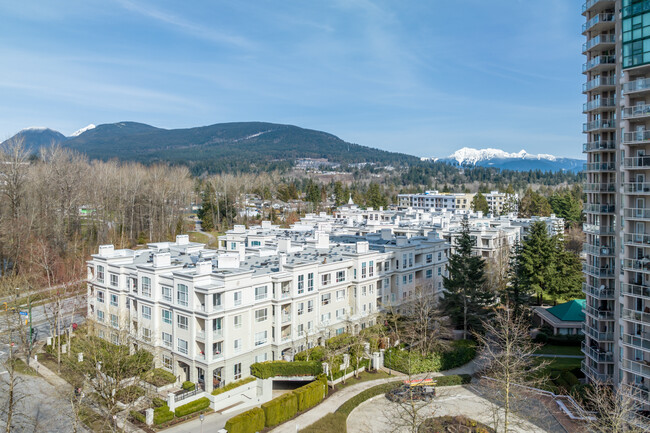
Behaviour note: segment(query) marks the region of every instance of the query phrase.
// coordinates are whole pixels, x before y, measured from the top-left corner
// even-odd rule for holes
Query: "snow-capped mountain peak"
[[[91,130],[95,128],[97,126],[93,124],[90,124],[85,127],[78,130],[71,134],[71,137],[76,137],[89,130]]]
[[[30,127],[27,127],[18,132],[21,133],[28,131],[44,131],[49,129],[50,128],[39,126],[34,126]]]
[[[537,154],[539,155],[530,154],[524,150],[515,153],[511,153],[498,149],[491,148],[479,149],[465,147],[458,150],[445,159],[454,160],[460,165],[474,165],[479,162],[494,159],[510,159],[514,158],[523,159],[543,159],[553,161],[557,160],[555,156],[546,154]]]

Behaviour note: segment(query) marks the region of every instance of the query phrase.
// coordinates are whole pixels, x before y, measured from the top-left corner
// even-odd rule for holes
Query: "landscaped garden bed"
[[[444,416],[426,419],[418,428],[418,433],[456,433],[460,432],[467,433],[496,433],[495,430],[488,426],[472,419],[461,415],[462,416]]]

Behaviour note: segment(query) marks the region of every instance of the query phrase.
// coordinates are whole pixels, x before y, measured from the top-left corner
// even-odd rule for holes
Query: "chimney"
[[[387,241],[392,239],[392,230],[389,228],[383,228],[385,229],[381,229],[380,233],[381,235],[381,239]]]
[[[328,249],[329,247],[329,234],[320,231],[316,231],[315,235],[316,243],[316,248],[319,249]]]
[[[153,264],[154,268],[170,266],[171,264],[171,257],[170,253],[159,253],[153,255]]]
[[[396,245],[399,246],[406,246],[408,243],[408,238],[407,240],[406,236],[399,236],[397,237],[396,238]]]
[[[212,264],[211,260],[207,260],[205,261],[197,262],[196,265],[196,274],[199,275],[206,275],[211,273],[212,269]]]
[[[114,251],[114,245],[100,245],[99,248],[99,255],[102,257],[109,257],[113,255]]]
[[[217,269],[238,269],[240,262],[240,255],[237,253],[222,253],[218,255],[217,263],[218,263]]]
[[[287,238],[281,238],[279,239],[278,240],[278,252],[284,253],[288,253],[290,251],[291,247],[291,239]]]
[[[279,271],[283,271],[284,269],[284,265],[286,265],[287,260],[287,256],[286,254],[281,252],[280,254],[279,252]]]
[[[262,229],[271,229],[271,221],[262,221],[261,225]]]
[[[236,233],[245,233],[246,229],[247,228],[243,225],[234,225],[233,232]]]
[[[369,250],[369,243],[366,241],[356,242],[356,252],[359,253],[367,253]]]
[[[187,235],[177,235],[176,238],[176,244],[179,245],[185,245],[189,244],[189,236]]]

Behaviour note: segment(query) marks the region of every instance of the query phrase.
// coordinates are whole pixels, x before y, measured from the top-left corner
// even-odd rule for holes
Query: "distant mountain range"
[[[241,171],[258,171],[290,167],[297,159],[322,158],[332,163],[345,164],[374,163],[381,166],[396,166],[417,164],[421,160],[437,161],[461,167],[491,167],[519,171],[538,170],[555,172],[560,171],[579,172],[582,168],[583,160],[557,157],[550,155],[532,155],[525,152],[509,153],[496,149],[480,149],[462,148],[446,158],[420,158],[402,153],[390,152],[347,142],[329,133],[287,125],[259,122],[224,123],[185,129],[164,129],[136,122],[120,122],[112,124],[88,125],[67,137],[59,132],[43,127],[33,127],[22,130],[10,139],[20,138],[31,151],[36,152],[40,147],[57,144],[76,150],[93,159],[135,161],[147,164],[157,162],[187,165],[194,174]]]
[[[429,160],[442,162],[461,167],[470,167],[477,166],[522,171],[536,170],[556,172],[561,171],[579,172],[583,169],[584,160],[578,159],[559,157],[547,154],[529,154],[525,150],[515,153],[509,153],[499,149],[488,148],[484,149],[476,149],[464,147],[458,150],[446,158],[423,158],[423,160]]]

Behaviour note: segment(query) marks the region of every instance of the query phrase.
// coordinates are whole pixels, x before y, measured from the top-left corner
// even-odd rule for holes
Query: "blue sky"
[[[422,156],[444,156],[461,147],[493,147],[582,158],[582,64],[580,27],[583,22],[579,0],[425,0],[373,1],[367,0],[281,1],[45,0],[41,1],[6,1],[0,3],[0,139],[7,138],[26,126],[48,126],[67,135],[86,125],[131,120],[166,128],[189,127],[223,122],[256,120],[291,124],[326,131],[355,143]]]

